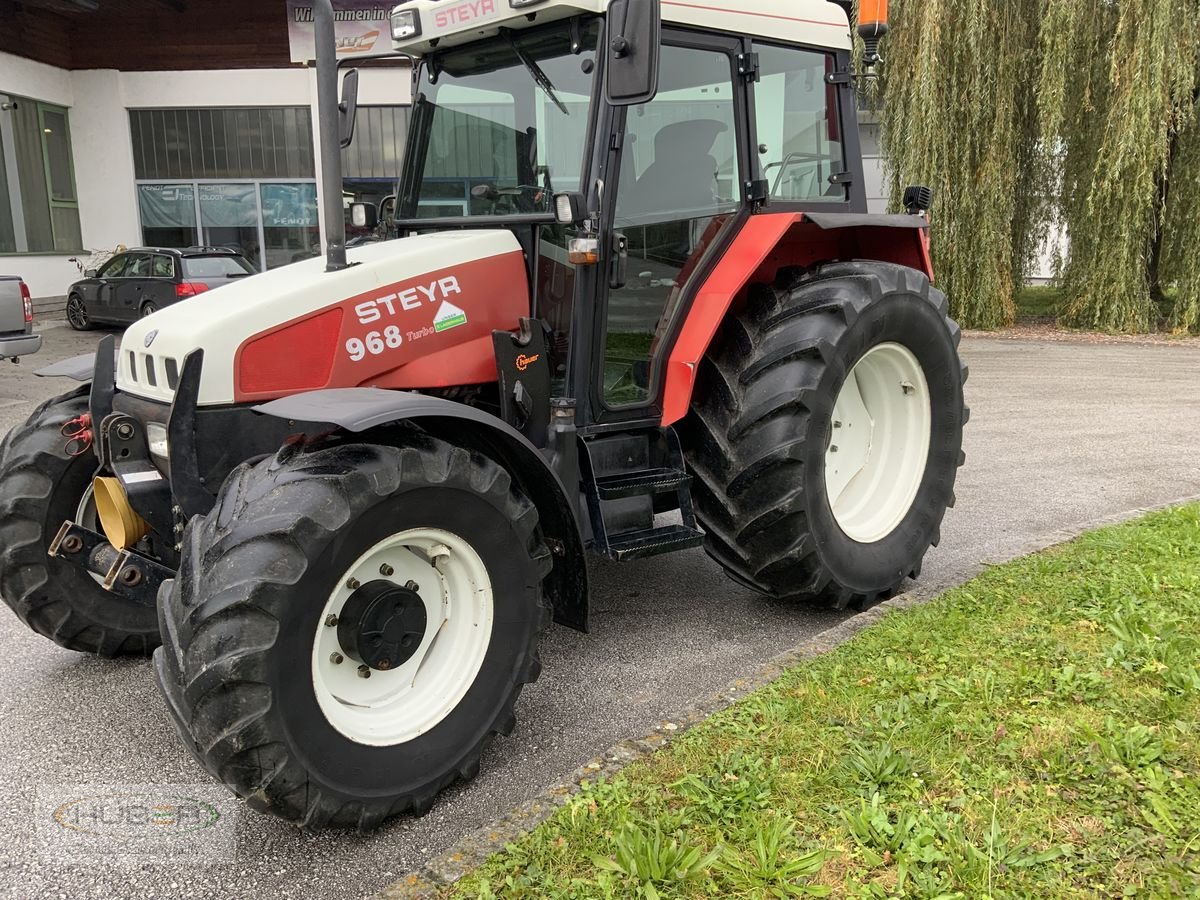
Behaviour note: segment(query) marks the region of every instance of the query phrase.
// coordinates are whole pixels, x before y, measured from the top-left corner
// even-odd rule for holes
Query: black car
[[[88,270],[85,278],[69,288],[66,311],[69,323],[75,330],[86,330],[98,323],[129,323],[179,301],[227,284],[230,280],[256,274],[253,266],[235,250],[206,247],[185,249],[139,248],[117,254],[97,270]]]

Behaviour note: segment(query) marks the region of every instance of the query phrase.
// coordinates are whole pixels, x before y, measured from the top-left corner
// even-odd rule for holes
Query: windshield
[[[552,191],[580,190],[599,28],[599,19],[563,21],[543,28],[509,33],[427,58],[421,68],[398,214],[401,219],[544,213],[552,211]]]

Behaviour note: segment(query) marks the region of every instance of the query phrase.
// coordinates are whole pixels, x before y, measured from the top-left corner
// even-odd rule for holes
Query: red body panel
[[[528,278],[522,252],[517,251],[464,263],[363,293],[255,335],[243,342],[236,353],[234,386],[237,403],[273,399],[303,390],[367,386],[401,389],[435,388],[493,382],[497,377],[491,336],[493,330],[516,330],[530,308]],[[443,319],[440,330],[434,318],[454,307],[463,315]]]
[[[689,408],[698,365],[726,314],[743,302],[748,284],[773,282],[780,269],[837,260],[866,259],[897,263],[933,276],[924,230],[863,226],[825,230],[805,220],[803,213],[771,213],[752,216],[698,291],[666,366],[662,426],[669,426],[683,419]]]

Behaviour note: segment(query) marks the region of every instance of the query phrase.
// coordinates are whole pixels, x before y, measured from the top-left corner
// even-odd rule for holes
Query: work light
[[[393,40],[398,41],[416,37],[421,34],[421,25],[418,11],[414,9],[405,9],[401,7],[396,7],[391,14],[391,27]]]

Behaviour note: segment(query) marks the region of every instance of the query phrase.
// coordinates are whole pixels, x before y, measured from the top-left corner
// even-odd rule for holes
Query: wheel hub
[[[417,592],[389,581],[377,580],[360,586],[348,599],[338,619],[337,630],[338,641],[347,656],[377,671],[387,671],[402,665],[412,658],[422,644],[428,627],[428,617],[425,603]]]

